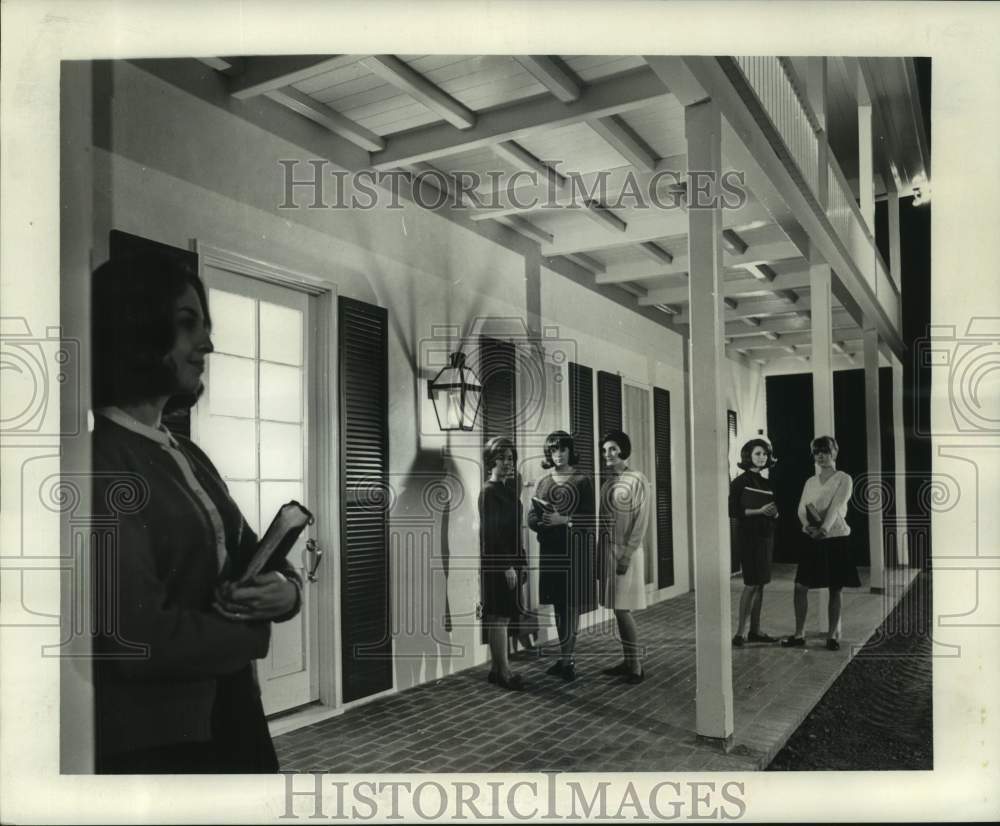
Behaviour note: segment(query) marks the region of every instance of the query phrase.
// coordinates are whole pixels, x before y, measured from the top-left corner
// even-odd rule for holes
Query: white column
[[[864,350],[865,398],[867,461],[867,471],[871,484],[878,485],[882,479],[880,419],[879,414],[879,340],[877,330],[865,318],[865,328],[863,334]],[[870,555],[870,590],[877,593],[884,590],[884,568],[883,523],[881,508],[872,507],[868,515],[868,532]]]
[[[909,566],[909,551],[907,510],[905,433],[904,412],[904,374],[903,363],[894,355],[892,359],[893,382],[893,420],[895,467],[896,544],[896,558],[898,565]]]
[[[892,279],[900,289],[902,289],[901,272],[900,223],[899,195],[895,183],[890,172],[887,177],[888,211],[888,220],[890,251],[890,274]]]
[[[874,151],[872,132],[872,108],[870,104],[864,105],[859,104],[858,109],[859,174],[859,205],[869,231],[874,239],[875,234],[874,161]]]
[[[692,502],[694,547],[697,557],[695,569],[696,627],[696,730],[699,735],[728,741],[734,727],[731,653],[730,570],[730,543],[727,511],[726,432],[721,381],[724,321],[721,234],[721,212],[717,200],[713,207],[698,207],[698,202],[705,197],[694,190],[699,181],[689,184],[688,236],[690,305]],[[718,180],[721,166],[721,117],[716,103],[709,101],[685,107],[688,169],[707,172]],[[710,196],[718,193],[718,187],[712,184]]]

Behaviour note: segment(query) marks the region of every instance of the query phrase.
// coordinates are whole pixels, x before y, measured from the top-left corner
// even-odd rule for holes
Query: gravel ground
[[[919,575],[898,605],[850,663],[768,767],[767,771],[864,770],[933,770],[931,644],[929,636],[931,609],[931,573],[925,572]]]

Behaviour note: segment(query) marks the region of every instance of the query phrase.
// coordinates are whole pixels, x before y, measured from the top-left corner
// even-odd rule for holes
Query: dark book
[[[548,501],[533,496],[531,499],[532,506],[537,517],[540,518],[546,513],[551,513],[555,512],[555,507]]]
[[[260,573],[279,569],[298,538],[306,526],[315,522],[311,512],[294,499],[282,506],[275,516],[264,535],[260,540],[256,550],[246,569],[237,582],[242,585]]]
[[[810,526],[819,528],[822,525],[824,517],[812,503],[807,503],[805,507],[808,522]]]
[[[741,497],[741,506],[744,511],[761,508],[769,504],[774,504],[774,496],[773,491],[750,487],[744,487]]]

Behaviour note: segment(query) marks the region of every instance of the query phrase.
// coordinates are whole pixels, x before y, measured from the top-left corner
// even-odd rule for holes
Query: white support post
[[[875,234],[874,159],[874,152],[872,132],[872,105],[858,105],[859,170],[859,199],[861,211],[869,231],[873,238]]]
[[[900,221],[899,196],[895,183],[890,172],[887,178],[888,212],[888,220],[890,251],[890,276],[900,290],[902,291],[901,272]]]
[[[907,508],[906,471],[904,404],[904,369],[902,363],[895,355],[892,359],[893,420],[895,467],[895,501],[896,561],[899,566],[909,566],[908,512]]]
[[[693,181],[689,195],[688,236],[690,301],[692,502],[694,547],[697,556],[695,575],[696,620],[696,730],[699,736],[722,741],[725,748],[731,740],[734,724],[731,650],[730,543],[727,512],[726,429],[723,420],[724,403],[721,388],[721,371],[723,367],[724,296],[721,238],[721,209],[717,199],[721,162],[721,115],[715,102],[707,101],[685,107],[685,129],[689,170],[707,173],[713,206],[698,206],[706,194],[693,191],[702,181]]]
[[[877,330],[865,319],[865,328],[863,334],[864,350],[865,398],[867,461],[867,471],[870,484],[880,486],[882,481],[880,412],[879,399],[879,339]],[[876,505],[868,511],[868,527],[870,570],[870,590],[874,593],[884,592],[884,558],[882,509]]]

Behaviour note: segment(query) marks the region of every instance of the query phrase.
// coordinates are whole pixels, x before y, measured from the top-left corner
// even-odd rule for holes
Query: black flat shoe
[[[497,673],[492,670],[488,674],[487,680],[491,684],[495,684],[497,681]]]
[[[552,676],[562,676],[564,668],[563,664],[561,660],[557,660],[556,662],[547,669],[545,673]]]
[[[743,635],[736,634],[732,639],[732,647],[742,647],[745,642]]]
[[[625,684],[634,685],[638,684],[644,681],[645,677],[645,671],[644,668],[637,674],[631,672],[626,675],[622,680]]]
[[[782,638],[780,645],[787,648],[792,647],[800,647],[805,645],[805,640],[803,637],[789,636],[783,639]]]
[[[836,651],[840,649],[840,645],[838,640],[830,638],[826,642],[826,648],[831,651]]]
[[[623,661],[615,666],[603,669],[601,673],[610,676],[623,676],[631,672],[630,671],[626,662]]]
[[[562,679],[567,682],[575,681],[577,675],[574,662],[569,664],[562,667],[561,673]]]
[[[774,637],[762,632],[750,632],[747,637],[747,641],[754,643],[771,643],[778,642],[778,638]]]
[[[526,689],[526,685],[520,675],[514,674],[509,678],[504,678],[501,676],[497,675],[496,682],[501,688],[513,691],[522,691]]]

